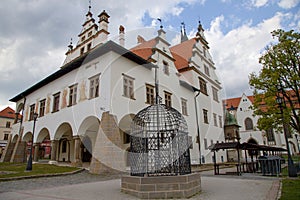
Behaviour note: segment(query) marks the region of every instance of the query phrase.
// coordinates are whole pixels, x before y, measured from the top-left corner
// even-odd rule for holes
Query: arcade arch
[[[54,140],[52,143],[52,147],[51,160],[53,160],[65,162],[69,162],[73,161],[70,159],[73,157],[74,153],[73,149],[74,145],[73,138],[73,133],[72,128],[70,124],[65,122],[66,123],[62,123],[57,129],[55,133]]]
[[[97,117],[93,116],[89,116],[83,120],[78,130],[78,135],[80,138],[80,142],[79,149],[75,149],[75,151],[78,151],[78,158],[74,159],[78,159],[82,162],[91,162],[94,147],[100,124],[100,121]]]

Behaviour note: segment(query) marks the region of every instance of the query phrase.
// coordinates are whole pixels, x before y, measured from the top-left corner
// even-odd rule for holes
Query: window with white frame
[[[214,126],[218,126],[217,119],[217,114],[215,113],[213,113]]]
[[[166,91],[164,91],[165,99],[165,105],[169,107],[172,107],[172,102],[171,98],[172,94]]]
[[[90,78],[89,79],[90,83],[89,92],[89,97],[90,99],[94,98],[99,97],[99,78],[100,74],[97,75]]]
[[[56,112],[59,111],[59,107],[60,97],[60,92],[53,95],[53,107],[52,112]]]
[[[41,117],[45,115],[45,111],[46,99],[44,99],[40,101],[39,104],[39,117]]]
[[[69,106],[75,105],[76,104],[77,96],[77,84],[70,86],[69,89]]]
[[[163,68],[164,74],[169,75],[170,74],[169,67],[168,63],[165,61],[163,61]]]
[[[181,98],[182,113],[184,115],[188,115],[187,106],[187,100],[183,98]]]
[[[221,127],[222,129],[223,125],[222,120],[222,116],[219,116],[219,127]]]
[[[128,76],[124,74],[123,75],[123,96],[133,99],[134,99],[134,78]]]
[[[207,88],[206,81],[204,79],[200,78],[199,78],[200,92],[207,95]]]
[[[154,86],[147,84],[146,85],[146,103],[149,104],[153,105],[154,103]]]
[[[204,71],[207,76],[210,76],[209,67],[206,65],[204,65]]]
[[[203,110],[203,117],[204,123],[208,124],[209,123],[208,118],[208,110],[204,109]]]
[[[214,87],[212,87],[213,100],[216,100],[214,101],[219,102],[218,95],[218,90]]]
[[[31,104],[33,105],[30,105],[30,109],[29,120],[33,120],[34,113],[35,111],[35,104]]]

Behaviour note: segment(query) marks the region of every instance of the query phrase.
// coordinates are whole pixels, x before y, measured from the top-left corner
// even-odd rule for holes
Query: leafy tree
[[[279,108],[276,102],[276,97],[279,96],[283,98],[283,112],[285,123],[289,124],[293,129],[300,133],[300,57],[300,34],[297,32],[278,29],[272,32],[272,36],[278,40],[274,43],[269,45],[264,53],[260,58],[259,61],[263,66],[259,74],[253,73],[250,74],[249,81],[250,85],[254,87],[254,95],[255,99],[254,104],[254,113],[261,116],[258,122],[258,128],[265,130],[271,128],[275,128],[279,129],[283,123]]]

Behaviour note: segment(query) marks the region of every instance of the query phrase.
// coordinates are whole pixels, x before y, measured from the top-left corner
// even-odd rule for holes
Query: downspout
[[[199,155],[199,162],[200,166],[202,164],[201,159],[201,147],[200,132],[199,122],[198,115],[197,103],[197,99],[196,99],[199,95],[200,94],[200,90],[196,88],[193,88],[195,93],[196,91],[197,93],[194,97],[195,110],[196,118],[197,134],[198,145]]]

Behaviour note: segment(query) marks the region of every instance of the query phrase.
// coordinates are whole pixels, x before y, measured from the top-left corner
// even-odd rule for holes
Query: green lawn
[[[26,170],[26,163],[0,163],[0,182],[2,177],[3,178],[17,177],[26,176],[36,175],[49,174],[55,174],[68,172],[72,172],[78,170],[78,168],[74,167],[63,166],[59,166],[47,164],[33,164],[32,169],[32,171],[28,172]]]
[[[300,198],[300,181],[299,177],[295,179],[292,179],[286,178],[282,180],[282,191],[280,200],[299,200]]]

